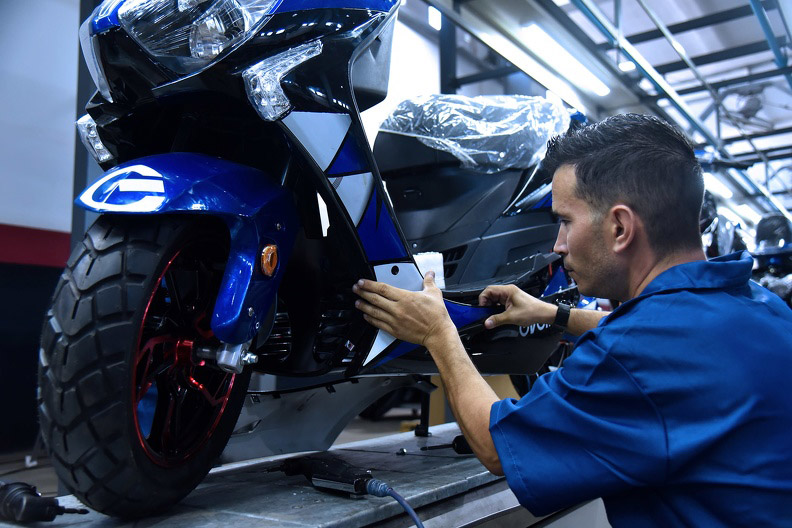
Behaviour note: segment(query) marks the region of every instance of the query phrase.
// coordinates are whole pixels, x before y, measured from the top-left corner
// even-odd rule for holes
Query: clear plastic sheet
[[[515,95],[503,96],[483,96],[469,97],[458,95],[430,95],[404,100],[383,123],[380,130],[415,137],[428,147],[451,153],[461,161],[463,166],[491,173],[510,168],[528,168],[541,160],[545,153],[547,141],[552,137],[567,130],[570,119],[569,114],[562,104],[545,98]]]

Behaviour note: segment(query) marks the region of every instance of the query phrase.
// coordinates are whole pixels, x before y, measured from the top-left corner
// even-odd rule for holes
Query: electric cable
[[[414,522],[417,528],[424,528],[423,524],[413,509],[404,498],[385,482],[375,479],[371,479],[366,484],[366,491],[370,494],[379,497],[389,496],[396,500],[399,503]]]

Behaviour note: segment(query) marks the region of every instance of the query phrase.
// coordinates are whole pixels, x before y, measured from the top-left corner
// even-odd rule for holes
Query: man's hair
[[[622,203],[632,208],[644,221],[651,246],[658,255],[664,256],[677,250],[700,247],[699,219],[704,189],[701,166],[696,159],[692,146],[681,131],[656,117],[636,114],[623,114],[610,117],[598,123],[572,130],[551,139],[542,165],[552,175],[562,165],[573,165],[576,178],[576,196],[587,202],[594,215],[603,215],[615,204]]]

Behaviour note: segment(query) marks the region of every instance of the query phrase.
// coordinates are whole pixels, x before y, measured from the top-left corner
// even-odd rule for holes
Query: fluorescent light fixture
[[[590,91],[603,98],[610,93],[610,89],[597,77],[575,58],[563,47],[535,23],[533,23],[520,29],[524,41],[528,48],[565,78],[585,91]]]
[[[570,0],[553,0],[556,5],[560,7],[562,7],[568,5],[570,2]]]
[[[629,60],[625,60],[625,61],[620,62],[618,66],[621,71],[626,72],[634,71],[636,68],[635,63]]]
[[[705,171],[703,174],[704,183],[707,190],[725,199],[729,199],[733,197],[733,192],[718,178],[711,173]]]
[[[440,32],[442,25],[442,16],[441,12],[434,7],[430,6],[428,8],[428,22],[431,27]]]
[[[735,211],[741,216],[746,219],[750,221],[754,224],[757,224],[761,219],[761,215],[755,210],[747,204],[743,204],[735,206]]]

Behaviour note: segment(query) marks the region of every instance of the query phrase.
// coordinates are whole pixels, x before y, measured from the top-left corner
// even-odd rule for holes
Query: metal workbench
[[[165,515],[132,522],[124,522],[93,512],[87,515],[67,515],[59,518],[49,526],[109,527],[115,528],[137,526],[174,528],[212,526],[235,527],[342,527],[347,528],[367,526],[392,527],[412,525],[400,505],[390,498],[363,497],[355,498],[316,490],[301,475],[288,477],[280,472],[269,471],[284,458],[301,455],[282,455],[237,463],[214,469],[197,489]],[[494,526],[529,526],[538,520],[518,505],[504,478],[490,474],[473,455],[457,455],[451,450],[420,451],[421,446],[451,442],[460,431],[455,423],[431,427],[433,435],[428,438],[417,437],[411,432],[346,444],[334,448],[332,452],[354,466],[371,470],[373,476],[388,483],[411,504],[427,527]],[[58,499],[63,506],[80,507],[73,495]]]

